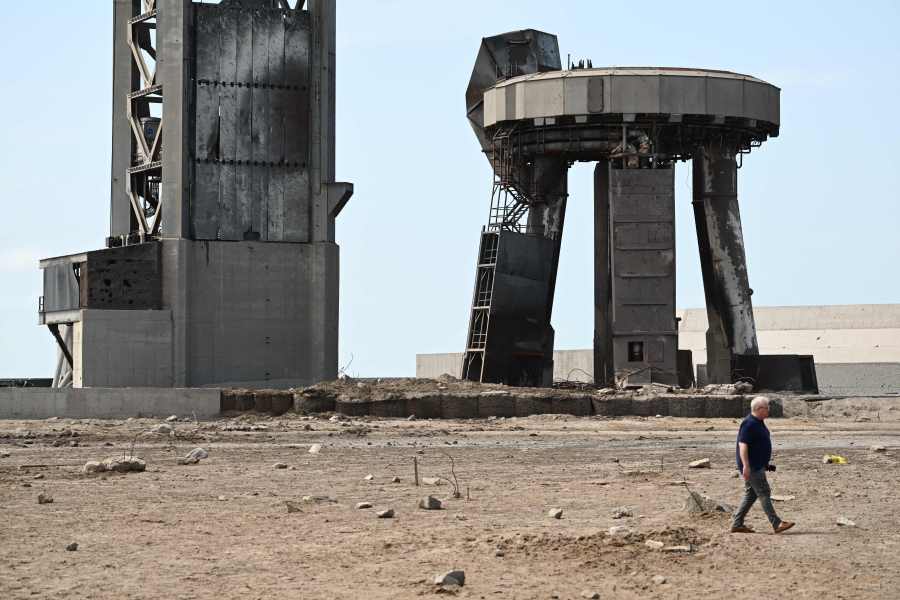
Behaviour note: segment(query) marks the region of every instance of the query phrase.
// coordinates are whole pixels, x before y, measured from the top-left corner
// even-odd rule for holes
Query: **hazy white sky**
[[[889,2],[699,2],[507,1],[338,0],[338,179],[354,182],[357,191],[337,223],[342,265],[340,355],[355,375],[411,375],[416,352],[461,351],[464,346],[479,230],[487,216],[492,176],[465,118],[464,93],[481,37],[531,27],[558,34],[562,55],[592,59],[595,66],[651,65],[726,69],[755,75],[782,88],[782,134],[745,158],[740,177],[741,210],[755,305],[900,303],[900,171],[895,165],[900,126],[895,116],[900,90],[900,4]],[[0,202],[5,226],[0,243],[0,377],[51,376],[55,348],[50,333],[36,325],[37,298],[41,292],[38,258],[102,247],[108,228],[112,25],[111,0],[54,3],[51,11],[33,3],[0,2],[0,113],[5,116],[0,154]],[[590,347],[592,336],[592,165],[578,164],[570,172],[570,197],[553,318],[557,349]],[[690,202],[690,165],[677,165],[678,306],[702,307],[703,295]]]

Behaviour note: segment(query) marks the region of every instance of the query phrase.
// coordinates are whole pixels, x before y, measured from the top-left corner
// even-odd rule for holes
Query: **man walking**
[[[752,529],[744,525],[744,518],[755,501],[759,499],[763,509],[776,534],[782,533],[793,527],[795,523],[781,520],[776,513],[772,503],[770,488],[766,477],[772,450],[770,434],[764,422],[769,414],[769,398],[759,395],[751,401],[751,413],[741,423],[737,439],[736,457],[738,470],[744,482],[745,493],[741,503],[734,515],[731,529],[731,533],[753,533]]]

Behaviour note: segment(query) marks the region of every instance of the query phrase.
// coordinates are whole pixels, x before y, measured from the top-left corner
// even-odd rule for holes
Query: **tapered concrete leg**
[[[614,366],[612,344],[611,311],[611,292],[612,286],[610,256],[610,213],[609,190],[609,161],[603,160],[597,163],[594,174],[594,318],[593,373],[595,385],[606,385],[614,382]]]
[[[556,156],[538,156],[534,161],[531,172],[531,195],[535,203],[529,211],[526,232],[533,235],[540,235],[553,241],[553,251],[549,274],[548,296],[546,307],[546,331],[543,352],[545,358],[543,383],[546,387],[553,384],[553,358],[554,332],[550,324],[553,305],[567,198],[567,186],[568,164],[566,160]]]
[[[710,383],[726,383],[731,381],[731,354],[759,354],[745,254],[737,194],[737,168],[734,152],[727,148],[708,145],[697,149],[693,161],[693,202],[709,324],[707,335],[707,375]]]

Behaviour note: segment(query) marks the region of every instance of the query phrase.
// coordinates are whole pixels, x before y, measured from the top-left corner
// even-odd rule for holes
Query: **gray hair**
[[[757,396],[752,399],[750,406],[751,412],[756,412],[757,409],[763,406],[769,407],[770,402],[769,398],[765,396]]]

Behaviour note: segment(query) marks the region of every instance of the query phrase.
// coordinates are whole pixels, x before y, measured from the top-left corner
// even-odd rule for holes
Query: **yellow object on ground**
[[[847,464],[848,460],[844,457],[837,455],[831,455],[827,454],[823,456],[823,464]]]

